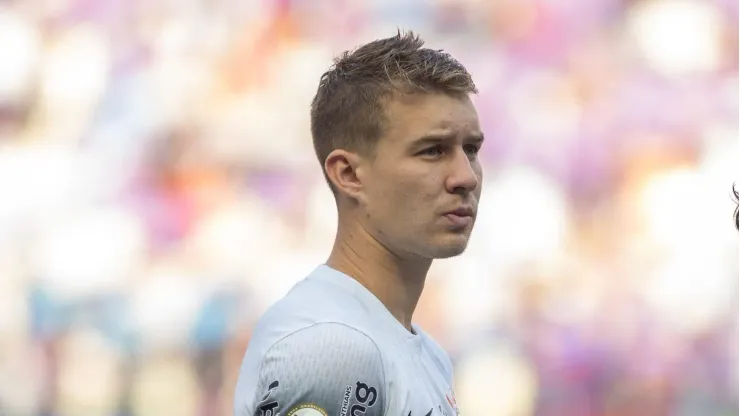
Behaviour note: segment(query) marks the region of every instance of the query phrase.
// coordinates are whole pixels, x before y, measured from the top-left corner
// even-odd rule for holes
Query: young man
[[[467,70],[448,54],[422,47],[424,42],[412,33],[375,41],[342,55],[322,78],[311,108],[311,129],[316,152],[337,202],[339,223],[335,244],[328,259],[265,313],[257,325],[245,356],[235,394],[235,416],[342,416],[377,415],[404,416],[457,415],[451,362],[445,352],[411,320],[433,259],[454,257],[464,252],[475,221],[483,173],[477,155],[483,141],[477,113],[469,96],[478,92]]]

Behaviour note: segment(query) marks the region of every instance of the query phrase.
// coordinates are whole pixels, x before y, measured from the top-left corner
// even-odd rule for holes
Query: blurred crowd
[[[373,39],[393,35],[398,27],[417,31],[431,47],[450,52],[470,69],[481,92],[475,99],[487,139],[483,152],[485,183],[478,222],[468,251],[459,258],[435,262],[415,317],[451,354],[456,367],[456,391],[462,415],[543,416],[736,415],[738,411],[738,236],[733,227],[731,189],[738,167],[738,3],[733,0],[176,0],[7,0],[0,3],[0,416],[68,416],[229,415],[235,379],[256,318],[295,283],[326,259],[334,239],[336,211],[311,145],[308,108],[320,76],[338,53]]]

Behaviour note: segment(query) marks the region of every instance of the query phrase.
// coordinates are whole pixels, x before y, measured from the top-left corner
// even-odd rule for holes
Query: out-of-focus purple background
[[[325,259],[333,241],[336,212],[311,147],[308,107],[321,74],[339,52],[404,28],[416,30],[433,47],[449,51],[472,71],[481,92],[476,99],[487,141],[483,154],[486,177],[478,224],[468,251],[462,257],[435,263],[415,318],[449,351],[455,363],[457,398],[463,415],[543,416],[736,415],[738,406],[737,234],[733,227],[730,191],[738,167],[738,3],[730,0],[394,0],[278,1],[18,0],[0,2],[0,415],[229,416],[233,386],[255,319],[293,284]]]

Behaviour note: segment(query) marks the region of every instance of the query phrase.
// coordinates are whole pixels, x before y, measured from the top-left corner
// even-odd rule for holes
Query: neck
[[[362,227],[343,227],[340,221],[339,229],[332,252],[326,264],[331,267],[355,279],[377,297],[386,307],[393,316],[409,331],[413,332],[411,325],[413,314],[423,289],[426,275],[431,265],[431,259],[416,258],[412,259],[404,258],[385,247],[373,237]]]

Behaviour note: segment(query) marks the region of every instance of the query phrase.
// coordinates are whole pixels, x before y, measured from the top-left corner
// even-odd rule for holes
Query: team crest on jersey
[[[305,403],[297,406],[288,411],[287,416],[328,416],[325,410],[312,403]]]

